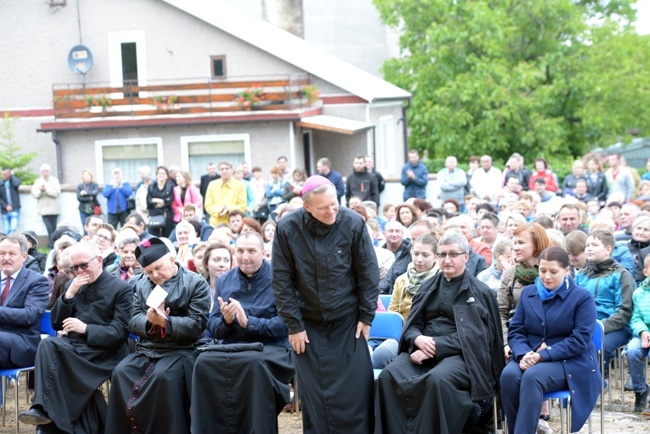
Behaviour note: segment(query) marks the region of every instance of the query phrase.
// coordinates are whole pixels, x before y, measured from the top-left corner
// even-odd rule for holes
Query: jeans
[[[611,359],[615,357],[616,353],[616,349],[627,344],[632,336],[631,329],[627,326],[623,327],[623,328],[609,332],[604,335],[604,372],[609,372],[609,367]]]
[[[82,211],[79,211],[81,221],[81,225],[83,229],[84,233],[84,235],[87,235],[87,233],[84,226],[85,226],[85,222],[88,216],[92,215],[94,214],[87,214]],[[102,217],[100,216],[99,216],[100,218]]]
[[[640,337],[635,337],[628,343],[626,353],[628,364],[628,368],[632,379],[633,391],[637,393],[645,392],[646,382],[646,378],[645,374],[646,370],[646,359],[649,354],[650,348],[642,348],[642,343]]]
[[[399,346],[398,341],[394,339],[386,339],[378,346],[374,350],[371,357],[373,369],[382,369],[386,367],[391,361],[397,357],[398,350]]]
[[[10,211],[2,215],[2,219],[4,231],[4,233],[8,235],[13,233],[17,231],[18,224],[20,217],[20,210],[13,210],[15,211]]]

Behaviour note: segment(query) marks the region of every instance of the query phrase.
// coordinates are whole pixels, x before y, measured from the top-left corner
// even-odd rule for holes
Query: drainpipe
[[[408,161],[408,153],[409,149],[408,136],[408,126],[407,111],[411,106],[411,98],[408,97],[407,104],[402,106],[402,118],[401,118],[403,130],[404,152],[404,161]]]
[[[57,131],[52,131],[52,139],[55,145],[55,158],[57,171],[56,169],[56,175],[57,179],[62,180],[62,173],[63,173],[61,153],[61,146],[60,142],[57,137]]]

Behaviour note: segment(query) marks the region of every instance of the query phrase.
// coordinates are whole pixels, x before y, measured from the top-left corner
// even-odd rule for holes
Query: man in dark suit
[[[21,234],[17,233],[4,237],[0,242],[0,268],[1,272],[0,289],[0,368],[8,368],[23,367],[33,365],[37,348],[40,342],[40,320],[47,306],[49,289],[48,281],[44,276],[24,268],[23,265],[27,258],[28,245],[25,237]]]
[[[21,206],[19,193],[18,189],[22,182],[13,173],[12,169],[5,166],[2,170],[2,176],[3,184],[0,188],[0,210],[2,214],[2,218],[5,234],[13,234],[17,229],[20,216],[20,210]]]
[[[203,198],[203,208],[208,220],[210,216],[205,211],[205,199],[208,186],[211,182],[220,178],[217,169],[217,164],[210,162],[207,166],[207,174],[201,176],[200,181],[200,192]]]

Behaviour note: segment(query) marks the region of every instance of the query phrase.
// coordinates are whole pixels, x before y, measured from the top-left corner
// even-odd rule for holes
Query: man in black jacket
[[[345,193],[346,199],[346,203],[349,203],[350,198],[353,196],[357,196],[363,201],[369,200],[379,204],[379,199],[378,184],[375,175],[367,171],[365,165],[365,156],[359,155],[354,157],[353,168],[353,173],[347,177]]]
[[[15,176],[11,168],[5,167],[2,170],[2,175],[3,185],[0,189],[0,209],[2,216],[4,231],[7,235],[11,234],[17,230],[20,217],[20,210],[21,206],[19,193],[18,189],[22,182],[22,181]]]
[[[289,329],[289,341],[296,354],[296,370],[303,406],[303,429],[305,433],[342,432],[368,433],[373,431],[373,372],[366,340],[377,308],[379,271],[371,239],[362,217],[354,211],[339,207],[336,190],[333,184],[323,177],[317,175],[309,178],[303,187],[304,208],[291,212],[279,221],[273,246],[273,288],[278,312]]]

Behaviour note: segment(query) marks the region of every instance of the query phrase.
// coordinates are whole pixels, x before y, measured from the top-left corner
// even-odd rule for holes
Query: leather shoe
[[[33,407],[28,410],[20,413],[18,417],[20,422],[25,424],[34,425],[43,425],[48,424],[52,422],[42,411],[35,407]]]

